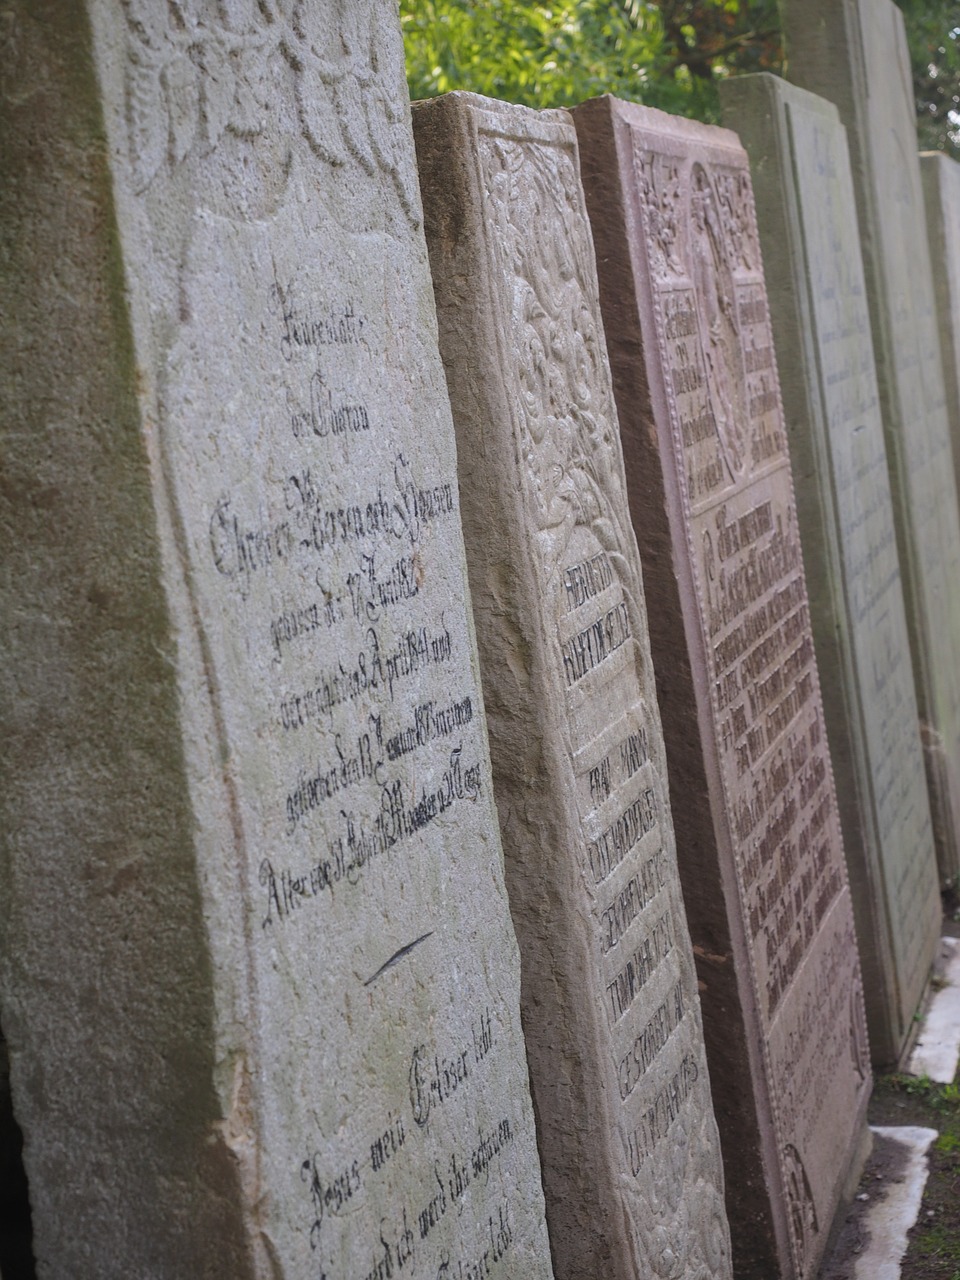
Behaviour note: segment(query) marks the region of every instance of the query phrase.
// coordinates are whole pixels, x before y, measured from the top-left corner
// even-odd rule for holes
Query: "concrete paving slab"
[[[945,937],[941,941],[935,969],[937,988],[933,993],[914,1049],[908,1061],[908,1072],[913,1075],[924,1076],[938,1083],[951,1083],[954,1079],[960,1058],[960,939]]]
[[[915,1126],[871,1127],[876,1142],[892,1147],[903,1162],[897,1177],[885,1183],[885,1193],[870,1203],[860,1220],[861,1234],[866,1243],[854,1262],[853,1280],[899,1280],[901,1264],[907,1249],[909,1229],[916,1223],[928,1172],[927,1151],[937,1136],[936,1130]]]

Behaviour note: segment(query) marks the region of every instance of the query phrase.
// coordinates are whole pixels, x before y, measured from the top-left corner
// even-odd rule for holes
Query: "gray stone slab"
[[[519,1011],[519,955],[509,915],[463,555],[453,429],[439,356],[395,5],[385,2],[297,6],[175,6],[144,2],[25,3],[4,11],[3,139],[5,449],[10,469],[1,518],[9,537],[3,595],[5,781],[0,992],[16,1110],[24,1130],[39,1269],[46,1275],[141,1277],[552,1276]]]
[[[723,1153],[735,1272],[738,1277],[814,1276],[845,1182],[862,1154],[870,1076],[854,924],[810,622],[798,527],[746,155],[732,133],[605,97],[575,110],[623,443],[631,513],[640,546],[684,897],[699,972],[708,1061]]]
[[[957,488],[960,493],[960,164],[942,152],[923,152],[919,155],[935,293],[937,319],[941,342],[944,379]]]
[[[942,912],[909,647],[854,198],[845,133],[834,105],[771,75],[736,77],[721,87],[725,122],[738,133],[750,157],[774,338],[776,344],[819,670],[825,694],[825,719],[836,781],[846,856],[850,868],[872,1054],[876,1064],[894,1064],[905,1047],[938,944]]]
[[[912,81],[902,15],[892,0],[786,0],[783,11],[790,80],[836,104],[848,135],[907,616],[939,867],[944,881],[956,881],[960,871],[960,591],[960,526],[937,321],[918,159]]]
[[[610,373],[603,342],[593,251],[578,169],[575,129],[566,111],[537,112],[471,95],[456,94],[414,107],[414,125],[444,359],[456,426],[465,536],[510,897],[522,955],[524,1020],[554,1262],[558,1277],[728,1277],[731,1265],[719,1149],[706,1067],[695,969],[681,898],[639,559],[630,519]]]

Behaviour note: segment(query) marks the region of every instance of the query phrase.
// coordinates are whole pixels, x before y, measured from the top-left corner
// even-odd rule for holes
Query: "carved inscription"
[[[391,1217],[381,1218],[376,1236],[358,1245],[348,1261],[365,1277],[388,1278],[402,1274],[483,1277],[510,1274],[510,1252],[516,1228],[508,1194],[493,1200],[475,1231],[475,1244],[468,1252],[458,1254],[436,1241],[448,1213],[459,1217],[474,1200],[474,1187],[488,1184],[515,1140],[515,1123],[509,1112],[453,1142],[435,1162],[420,1196],[394,1204]],[[299,1170],[311,1248],[320,1259],[328,1255],[328,1239],[375,1194],[378,1182],[392,1173],[439,1112],[456,1106],[468,1091],[484,1085],[488,1057],[497,1051],[496,1028],[489,1008],[471,1025],[469,1037],[455,1046],[415,1043],[409,1054],[408,1097],[398,1101],[398,1110],[387,1112],[379,1126],[363,1134],[355,1147],[343,1151],[334,1167],[327,1152],[318,1150],[303,1158]]]
[[[208,510],[204,553],[217,589],[235,612],[259,679],[262,733],[276,743],[272,782],[259,793],[268,853],[259,860],[257,927],[260,945],[297,955],[319,928],[351,937],[351,923],[383,909],[384,886],[424,882],[423,841],[434,827],[487,798],[477,697],[463,623],[429,581],[429,543],[455,537],[459,510],[456,483],[386,439],[391,437],[372,394],[369,348],[377,334],[356,298],[320,301],[296,275],[270,287],[265,305],[276,392],[273,413],[286,464],[270,467],[255,499],[225,483]],[[496,1085],[503,1012],[491,1004],[473,1017],[460,1041],[444,1039],[444,1023],[406,1048],[406,1090],[398,1077],[378,1123],[344,1123],[337,1138],[303,1148],[288,1173],[300,1190],[302,1231],[320,1275],[331,1277],[357,1270],[365,1277],[508,1276],[519,1219],[498,1172],[517,1139],[518,1110],[506,1100],[496,1114],[482,1101]],[[435,943],[436,927],[413,909],[405,932],[352,980],[370,990]],[[588,592],[603,567],[597,566],[571,589]],[[584,649],[609,643],[610,630],[585,638]],[[329,481],[334,462],[344,471],[334,486]]]
[[[793,506],[774,492],[757,503],[757,489],[733,495],[702,520],[705,617],[714,652],[714,690],[721,748],[732,786],[732,817],[745,911],[767,1015],[771,1019],[844,881],[836,850],[836,817],[826,761],[799,541]]]
[[[860,1010],[849,965],[825,958],[826,936],[850,914],[833,783],[829,765],[773,346],[746,168],[673,154],[669,141],[633,128],[634,169],[648,243],[659,356],[671,416],[673,452],[684,508],[684,538],[692,558],[713,728],[736,874],[740,921],[760,1009],[762,1036],[768,1047],[796,1017],[796,1004],[814,966],[837,975],[846,1019],[840,1024],[809,1022],[804,1050],[833,1063],[849,1038],[843,1028]],[[793,1207],[791,1188],[802,1185],[818,1140],[816,1118],[795,1091],[782,1092],[778,1063],[766,1057],[771,1102],[777,1125],[784,1194],[790,1203],[794,1253],[800,1275],[813,1238],[824,1225],[804,1202]],[[675,229],[668,272],[656,239],[667,215]],[[677,215],[674,181],[688,192],[687,210]]]
[[[283,827],[288,837],[324,815],[324,855],[307,868],[292,869],[285,854],[262,860],[263,927],[285,925],[310,904],[321,906],[341,884],[347,892],[360,886],[365,866],[402,844],[453,806],[478,800],[483,786],[477,743],[468,730],[472,717],[472,696],[452,683],[450,704],[419,703],[410,726],[396,712],[407,689],[422,690],[432,668],[456,668],[453,638],[441,612],[405,629],[396,625],[393,611],[419,603],[417,551],[427,532],[456,516],[455,486],[420,482],[406,457],[398,452],[387,473],[345,505],[330,507],[309,466],[284,478],[277,504],[284,518],[272,521],[245,516],[232,496],[221,497],[209,518],[210,555],[217,571],[246,599],[254,576],[265,578],[306,581],[321,598],[295,601],[269,620],[261,642],[277,672],[276,725],[299,744],[283,800]],[[432,784],[412,785],[399,759],[424,750],[443,760]],[[285,361],[296,353],[308,362],[313,342],[290,345],[291,312],[283,307],[278,346]],[[362,716],[359,734],[343,719],[374,703],[379,709]],[[324,648],[313,669],[299,641]],[[352,328],[324,331],[331,341],[351,341]],[[350,303],[340,314],[354,316]]]
[[[629,640],[630,636],[630,624],[625,604],[621,603],[588,627],[563,644],[563,659],[565,676],[568,684],[576,683]]]

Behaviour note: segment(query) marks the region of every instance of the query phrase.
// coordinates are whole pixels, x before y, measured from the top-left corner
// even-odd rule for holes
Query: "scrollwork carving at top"
[[[303,0],[167,0],[122,0],[127,29],[126,118],[130,154],[138,193],[145,191],[164,168],[172,170],[191,157],[202,159],[216,151],[227,133],[254,143],[272,130],[299,131],[319,161],[340,168],[355,164],[369,177],[386,174],[409,221],[420,220],[406,150],[405,106],[391,72],[403,65],[400,33],[381,20],[380,3],[344,0],[318,7]]]

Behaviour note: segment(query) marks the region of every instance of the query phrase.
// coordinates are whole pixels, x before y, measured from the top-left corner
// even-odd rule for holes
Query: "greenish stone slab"
[[[898,1061],[925,988],[941,929],[941,906],[870,327],[846,137],[835,106],[778,78],[764,75],[737,78],[721,87],[726,123],[739,134],[750,158],[793,470],[819,669],[825,692],[825,713],[855,907],[872,1054],[878,1066]]]
[[[508,908],[462,542],[453,428],[438,347],[396,8],[386,0],[299,6],[26,1],[4,9],[2,370],[5,384],[2,620],[4,775],[0,1004],[30,1187],[38,1274],[79,1277],[242,1278],[552,1276],[519,1006],[520,960]]]
[[[960,164],[942,152],[921,152],[920,164],[937,307],[937,313],[954,464],[958,489],[960,493]]]
[[[786,0],[783,11],[790,80],[834,103],[847,130],[905,602],[938,863],[943,882],[956,882],[960,873],[960,590],[960,524],[935,300],[918,157],[911,72],[902,15],[892,0]]]

